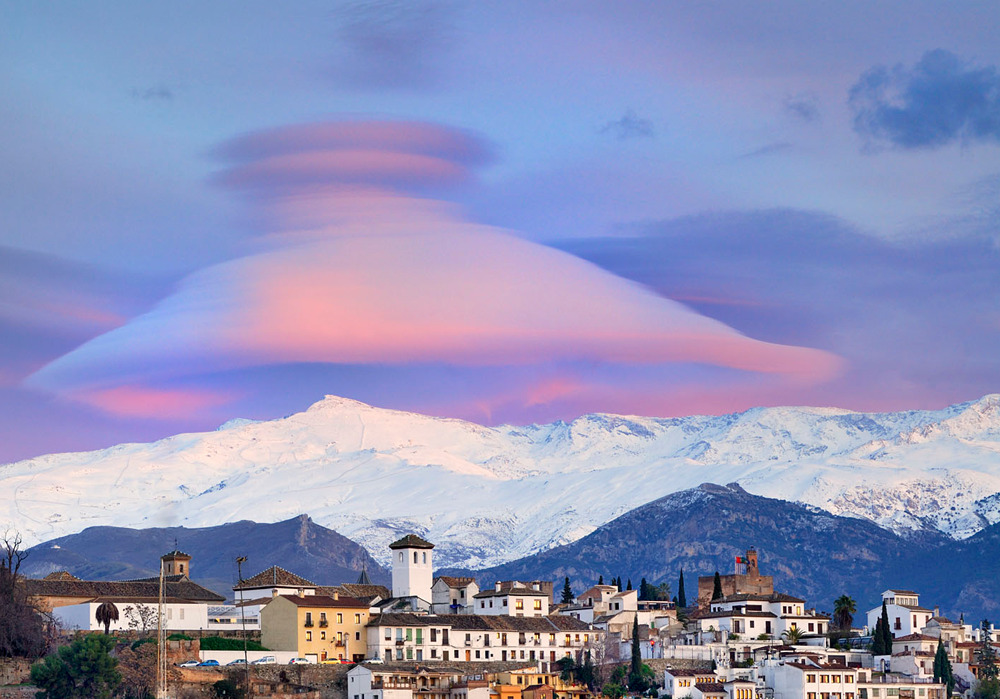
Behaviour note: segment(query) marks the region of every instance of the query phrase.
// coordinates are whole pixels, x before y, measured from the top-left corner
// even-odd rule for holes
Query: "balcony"
[[[405,641],[401,639],[397,639],[395,642],[395,645],[399,647],[403,646],[405,642]]]
[[[328,627],[328,620],[322,618],[319,622],[319,626],[320,628],[324,628]]]
[[[338,639],[333,641],[333,645],[339,647],[346,647],[347,643],[346,640],[342,639]]]
[[[311,628],[315,625],[314,624],[311,620],[307,619],[304,624],[305,629],[306,628]]]

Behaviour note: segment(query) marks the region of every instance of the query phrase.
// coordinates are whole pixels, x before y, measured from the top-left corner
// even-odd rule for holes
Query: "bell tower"
[[[190,577],[190,563],[192,556],[175,549],[161,557],[161,563],[163,567],[163,572],[165,576],[175,576],[180,575]]]

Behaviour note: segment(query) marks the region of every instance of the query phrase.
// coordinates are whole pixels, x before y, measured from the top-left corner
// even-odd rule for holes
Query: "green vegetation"
[[[853,624],[853,616],[856,611],[856,603],[854,599],[845,594],[837,598],[834,603],[833,625],[839,630],[844,631],[849,631]]]
[[[572,603],[573,599],[573,595],[569,577],[566,575],[562,592],[561,604],[568,604]]]
[[[686,595],[685,590],[683,569],[681,569],[679,577],[677,598],[676,603],[678,608],[686,608],[687,606]]]
[[[241,639],[212,636],[201,639],[200,647],[202,650],[225,651],[242,651],[244,647],[244,641]],[[259,644],[259,642],[248,640],[245,645],[248,650],[263,651],[271,650]]]
[[[933,665],[933,673],[935,681],[947,684],[947,695],[951,696],[955,683],[951,663],[943,644],[939,638],[939,641]]]
[[[711,601],[722,599],[724,595],[722,589],[720,573],[717,570],[714,575],[713,591]]]
[[[115,644],[114,638],[101,634],[90,634],[77,639],[31,667],[31,682],[41,690],[35,695],[39,699],[109,699],[122,682],[122,677],[117,667],[117,661],[109,655]]]
[[[871,650],[872,654],[876,656],[883,655],[891,655],[892,651],[892,641],[893,637],[889,623],[885,600],[883,599],[881,615],[877,622],[873,635]]]

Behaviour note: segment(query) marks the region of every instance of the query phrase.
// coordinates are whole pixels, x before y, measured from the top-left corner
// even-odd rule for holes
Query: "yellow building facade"
[[[261,611],[261,642],[267,648],[273,650],[295,650],[299,656],[318,662],[328,661],[359,662],[365,658],[367,647],[365,627],[369,619],[369,606],[360,600],[339,596],[335,592],[333,596],[317,595],[295,596],[277,595]]]

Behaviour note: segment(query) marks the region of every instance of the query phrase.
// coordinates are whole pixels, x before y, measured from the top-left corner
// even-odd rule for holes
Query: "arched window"
[[[400,552],[399,555],[399,561],[402,562],[404,561],[404,556],[403,552]]]
[[[414,551],[413,556],[413,560],[414,564],[418,563],[418,552]]]
[[[425,564],[427,563],[427,558],[426,553],[425,551],[422,555],[422,563]]]

